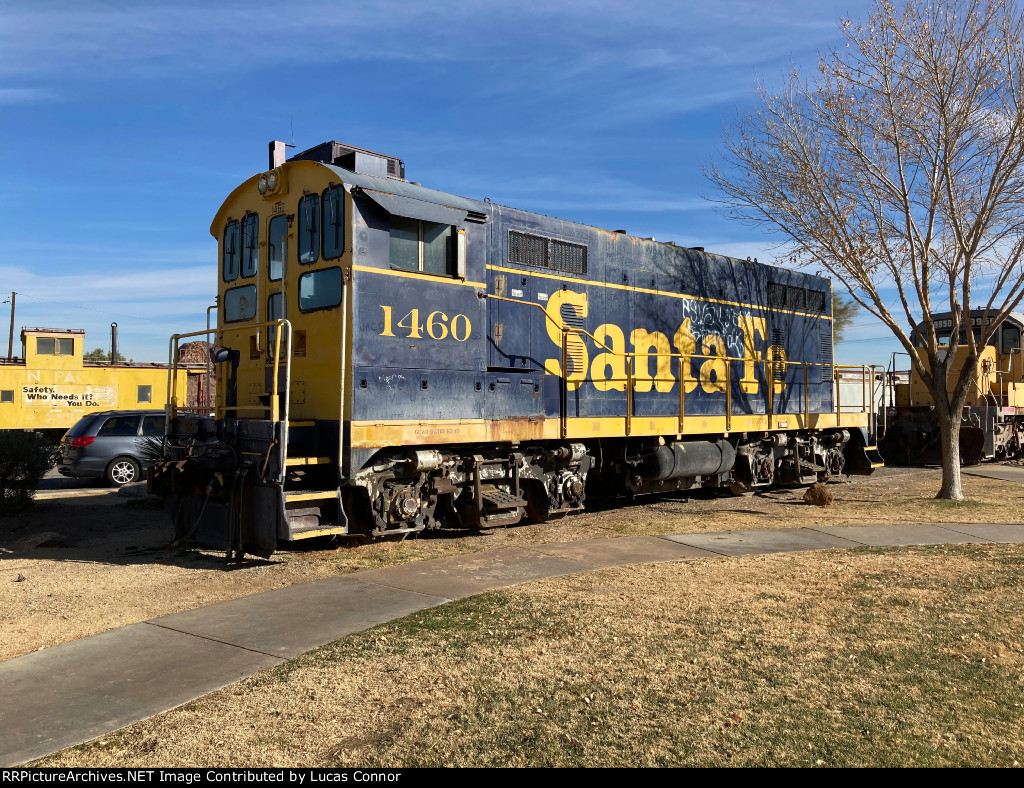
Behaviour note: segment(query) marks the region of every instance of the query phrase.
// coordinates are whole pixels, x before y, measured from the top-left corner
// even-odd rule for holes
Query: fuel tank
[[[639,472],[643,478],[654,481],[662,481],[687,477],[713,475],[724,473],[732,469],[735,463],[736,454],[733,446],[723,439],[717,442],[703,441],[680,441],[661,446],[640,461]]]

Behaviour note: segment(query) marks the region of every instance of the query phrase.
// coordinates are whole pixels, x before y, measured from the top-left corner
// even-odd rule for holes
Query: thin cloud
[[[48,88],[0,88],[0,105],[41,102],[54,100],[58,97],[54,91]]]
[[[12,290],[30,297],[37,297],[44,300],[79,302],[83,299],[93,299],[108,304],[119,304],[125,313],[141,313],[138,304],[143,301],[162,302],[184,297],[212,297],[216,290],[216,282],[209,264],[201,267],[183,267],[150,271],[119,271],[115,277],[102,273],[52,275],[48,269],[39,268],[32,270],[22,267],[0,266],[0,281],[4,282],[5,291]]]
[[[600,62],[618,63],[620,68],[657,68],[702,62],[710,66],[763,60],[766,51],[762,40],[756,48],[737,44],[756,30],[761,40],[772,23],[785,31],[790,42],[796,30],[821,38],[830,32],[801,24],[800,7],[815,7],[820,15],[821,3],[787,2],[773,14],[744,2],[724,2],[715,11],[696,7],[680,9],[677,2],[648,2],[627,10],[618,2],[538,3],[527,0],[509,0],[497,5],[487,0],[464,0],[440,14],[435,5],[390,1],[370,3],[298,2],[285,8],[278,3],[110,3],[86,5],[74,3],[7,3],[0,28],[0,74],[58,73],[81,66],[83,75],[110,78],[129,65],[135,73],[176,73],[183,69],[198,71],[248,70],[288,62],[333,62],[379,60],[455,61],[533,61],[554,55],[566,64],[565,76]],[[655,30],[657,41],[639,48],[636,41],[649,40]],[[834,3],[837,16],[847,9]]]

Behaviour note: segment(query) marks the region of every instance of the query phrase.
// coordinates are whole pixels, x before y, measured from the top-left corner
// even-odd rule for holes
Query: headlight
[[[260,176],[258,183],[258,190],[261,195],[265,194],[268,188],[268,179],[266,174]]]
[[[267,185],[269,190],[272,191],[274,190],[277,184],[277,174],[276,170],[271,170],[267,175]]]

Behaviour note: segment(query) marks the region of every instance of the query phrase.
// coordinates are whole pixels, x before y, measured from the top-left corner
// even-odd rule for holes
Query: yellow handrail
[[[286,329],[286,346],[289,350],[285,355],[286,379],[290,384],[291,340],[291,327],[289,321],[283,318],[264,322],[217,328],[172,335],[169,344],[169,393],[168,415],[171,420],[176,417],[179,409],[183,409],[177,401],[176,388],[179,361],[178,356],[180,341],[188,338],[213,335],[216,341],[227,332],[275,327],[275,339],[272,363],[273,371],[274,390],[270,394],[270,406],[254,405],[223,405],[213,404],[214,416],[219,419],[228,411],[270,411],[272,421],[276,422],[281,420],[281,406],[277,383],[279,378],[282,350],[282,329]],[[286,390],[285,418],[288,410],[290,392]]]
[[[873,378],[876,365],[837,365],[833,363],[780,360],[772,358],[757,359],[717,355],[651,352],[640,353],[620,351],[610,347],[586,329],[566,326],[553,320],[540,304],[496,297],[514,303],[524,303],[539,307],[559,328],[562,334],[562,388],[561,437],[567,437],[568,383],[567,369],[569,335],[574,334],[589,338],[599,348],[626,361],[626,392],[625,435],[632,434],[633,393],[635,376],[635,363],[638,358],[666,358],[678,360],[679,400],[678,429],[682,434],[685,417],[685,364],[694,360],[713,360],[726,362],[725,403],[726,432],[731,431],[732,421],[732,362],[749,363],[764,366],[764,377],[769,393],[766,403],[768,429],[774,429],[774,409],[775,391],[774,368],[781,366],[785,371],[792,367],[802,367],[803,387],[801,394],[804,425],[810,422],[809,388],[809,369],[813,367],[831,368],[832,372],[832,383],[837,384],[841,369],[860,370],[862,377],[862,385],[867,386],[868,370]],[[859,413],[871,414],[873,407],[863,392]],[[841,419],[840,398],[837,390],[835,408],[830,414],[835,416],[838,423]]]

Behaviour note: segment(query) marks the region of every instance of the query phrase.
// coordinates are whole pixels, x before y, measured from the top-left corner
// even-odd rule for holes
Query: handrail
[[[212,365],[212,360],[207,352],[205,378],[207,410],[215,414],[215,403],[210,396],[210,380],[213,374]],[[206,340],[209,347],[210,342],[209,338],[211,330],[211,310],[219,309],[219,295],[215,300],[214,304],[207,307],[206,314],[206,323],[207,325]]]
[[[833,363],[782,360],[768,357],[762,359],[703,354],[648,352],[643,353],[620,351],[610,347],[586,329],[568,326],[554,321],[562,333],[561,354],[562,371],[560,428],[561,438],[568,438],[568,337],[573,334],[591,339],[597,347],[626,361],[625,392],[626,396],[625,435],[629,436],[632,432],[633,391],[635,380],[635,363],[638,358],[661,358],[678,359],[679,404],[678,427],[682,433],[685,416],[685,393],[686,381],[684,364],[695,360],[712,360],[725,362],[725,379],[724,383],[726,432],[731,431],[732,413],[732,363],[761,365],[769,394],[766,401],[766,415],[768,419],[768,429],[774,429],[774,401],[776,396],[774,370],[780,366],[786,371],[793,366],[802,368],[803,384],[801,391],[801,403],[805,425],[810,419],[809,386],[809,369],[813,367],[831,368],[833,385],[838,382],[840,370],[860,370],[862,377],[862,401],[858,413],[868,413],[870,432],[874,435],[874,429],[870,427],[873,405],[867,396],[867,382],[869,371],[873,382],[876,365],[837,365]],[[839,421],[842,415],[840,401],[837,393],[835,407],[831,412]],[[539,304],[497,297],[515,303],[525,303],[540,307],[547,314]],[[656,372],[651,385],[658,379]]]
[[[289,320],[282,318],[258,323],[248,323],[243,326],[232,326],[172,335],[169,342],[168,388],[170,394],[167,411],[170,418],[176,417],[178,410],[192,410],[186,407],[181,407],[176,396],[176,378],[179,366],[178,355],[180,340],[188,338],[213,335],[216,339],[231,331],[276,327],[273,359],[274,381],[275,391],[270,393],[270,406],[254,405],[215,406],[214,415],[219,419],[226,411],[266,410],[270,409],[273,421],[280,421],[281,411],[280,396],[276,390],[282,356],[281,329],[285,330],[285,344],[289,351],[284,355],[286,382],[290,383],[291,348],[292,328]],[[284,410],[286,415],[290,406],[290,391],[286,387]]]

